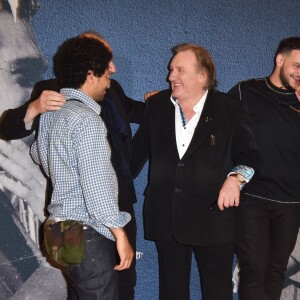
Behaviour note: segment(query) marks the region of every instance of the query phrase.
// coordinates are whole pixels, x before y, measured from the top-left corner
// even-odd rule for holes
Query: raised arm
[[[37,83],[33,89],[30,100],[21,106],[13,109],[9,109],[4,111],[0,119],[0,136],[2,139],[9,140],[19,139],[28,136],[37,128],[40,114],[46,111],[51,110],[57,110],[61,108],[65,101],[64,97],[60,94],[58,92],[60,89],[58,82],[54,79],[43,81]]]

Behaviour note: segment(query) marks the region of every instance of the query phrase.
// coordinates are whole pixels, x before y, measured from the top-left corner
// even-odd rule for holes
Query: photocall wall
[[[178,43],[186,42],[200,44],[209,50],[216,64],[219,90],[226,92],[240,80],[269,75],[272,70],[274,53],[279,41],[287,36],[300,35],[299,20],[300,0],[251,1],[237,0],[138,0],[91,0],[87,1],[73,0],[64,1],[28,0],[0,0],[0,113],[7,109],[16,107],[28,100],[32,87],[38,80],[52,78],[52,58],[59,45],[66,39],[88,30],[96,31],[105,37],[112,46],[118,72],[112,77],[120,82],[128,96],[143,102],[143,96],[147,91],[158,90],[167,88],[168,63],[171,57],[171,48]],[[0,299],[53,299],[57,300],[66,299],[66,285],[60,271],[50,267],[39,250],[39,228],[44,219],[45,194],[46,182],[39,170],[38,166],[34,165],[29,156],[29,147],[34,136],[22,140],[8,141],[0,140]],[[138,199],[135,209],[138,226],[137,249],[137,276],[136,299],[158,300],[158,273],[156,249],[153,242],[144,239],[142,211],[143,205],[143,193],[147,183],[147,165],[135,182]],[[300,237],[295,250],[290,259],[282,299],[295,299],[300,296]],[[198,271],[193,261],[191,284],[191,300],[201,299]],[[236,295],[238,279],[237,268],[233,265],[233,287]],[[134,132],[137,125],[132,125]]]

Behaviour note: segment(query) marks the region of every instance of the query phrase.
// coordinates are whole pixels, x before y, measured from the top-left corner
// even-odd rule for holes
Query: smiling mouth
[[[174,83],[172,84],[174,88],[179,87],[183,86],[182,85],[181,83]]]
[[[292,78],[296,81],[299,86],[300,83],[300,76],[296,75],[291,75]]]

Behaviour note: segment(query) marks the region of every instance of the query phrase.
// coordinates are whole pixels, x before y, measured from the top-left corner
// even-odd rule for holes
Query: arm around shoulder
[[[30,101],[27,102],[18,108],[10,109],[9,109],[3,112],[0,119],[0,135],[2,139],[8,140],[19,139],[25,137],[29,135],[33,132],[35,128],[33,128],[29,130],[26,129],[25,124],[23,120],[27,111]]]

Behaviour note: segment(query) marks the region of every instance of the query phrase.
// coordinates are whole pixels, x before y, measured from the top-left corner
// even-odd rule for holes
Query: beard
[[[279,77],[281,81],[282,85],[282,88],[284,88],[291,91],[295,91],[295,88],[291,86],[287,77],[284,72],[284,65],[280,70]]]

